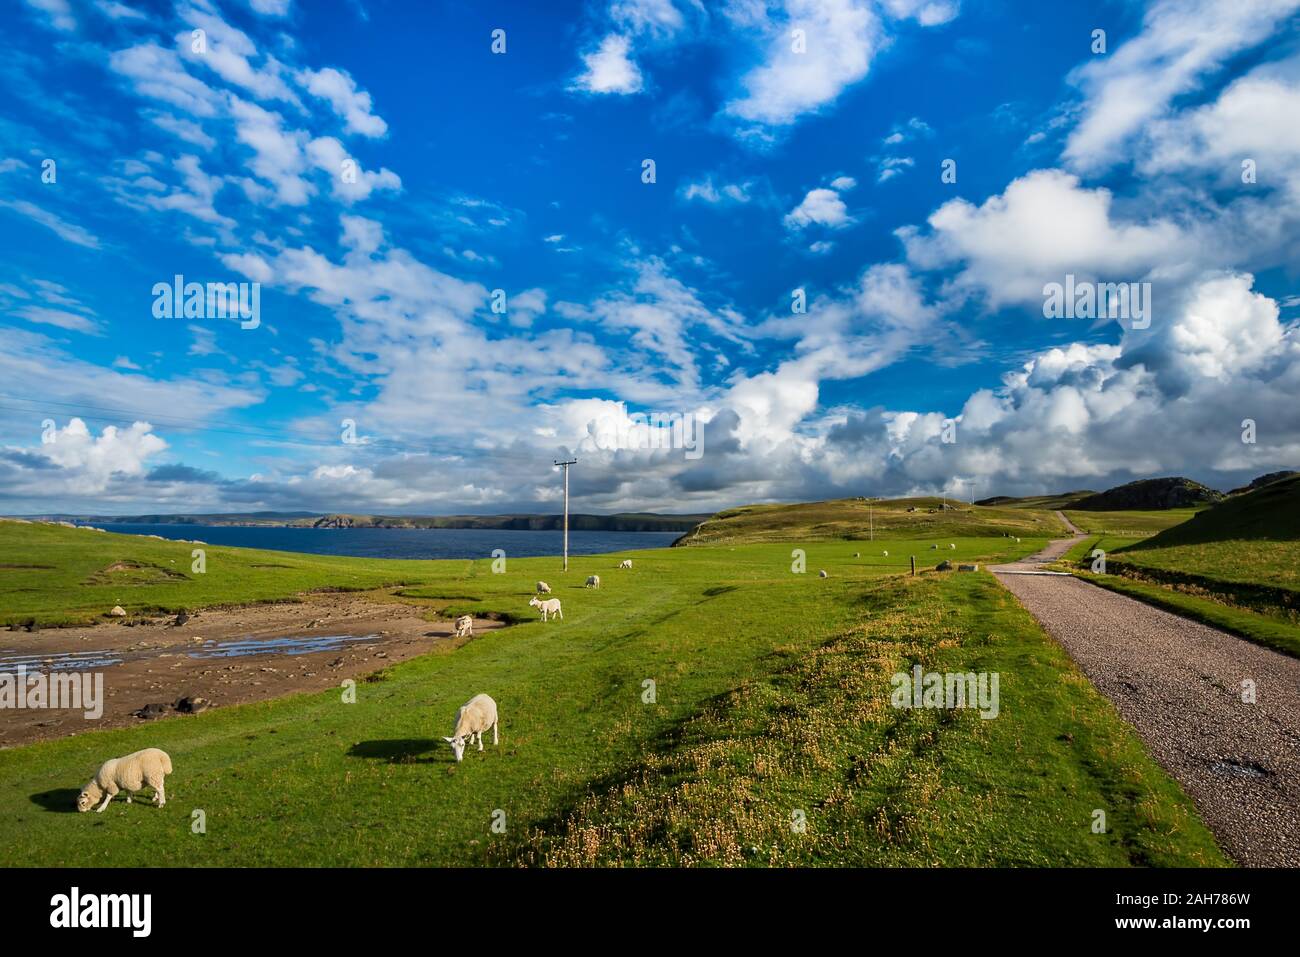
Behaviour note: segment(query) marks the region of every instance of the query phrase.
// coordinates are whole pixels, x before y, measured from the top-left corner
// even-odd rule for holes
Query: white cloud
[[[95,5],[104,15],[113,20],[136,20],[145,19],[145,13],[115,0],[96,0]]]
[[[385,167],[376,172],[362,169],[358,161],[350,156],[339,141],[332,137],[320,137],[307,144],[306,151],[311,162],[330,176],[334,196],[349,204],[369,197],[375,189],[397,191],[402,187],[400,177]]]
[[[1295,198],[1300,200],[1300,123],[1278,123],[1278,117],[1300,116],[1300,82],[1295,78],[1300,69],[1300,60],[1293,60],[1276,68],[1272,65],[1257,69],[1233,82],[1215,100],[1150,125],[1145,132],[1145,146],[1137,168],[1147,176],[1193,169],[1212,172],[1216,179],[1241,184],[1242,160],[1254,160],[1259,183],[1289,183]]]
[[[93,320],[83,315],[66,310],[32,305],[13,310],[11,314],[33,323],[50,325],[71,331],[75,331],[95,335],[101,334],[98,324]]]
[[[635,33],[647,33],[659,36],[672,36],[684,27],[684,18],[672,0],[614,0],[609,11],[611,19],[629,31]]]
[[[716,186],[711,176],[706,176],[702,181],[688,183],[680,189],[680,196],[687,201],[697,200],[714,205],[726,202],[744,204],[751,200],[750,190],[753,184],[749,182],[741,183],[725,183],[720,186]]]
[[[744,94],[726,104],[725,112],[738,119],[773,126],[789,125],[801,116],[833,103],[845,88],[865,78],[873,58],[885,39],[882,26],[870,4],[859,0],[784,0],[779,16],[772,18],[752,7],[745,8],[744,22],[757,23],[764,37],[765,61],[741,78]],[[806,51],[796,53],[793,31],[804,30]]]
[[[49,25],[58,30],[66,32],[70,32],[76,29],[77,24],[67,0],[26,0],[27,6],[44,14]]]
[[[262,68],[256,68],[250,62],[250,58],[258,58],[258,52],[252,41],[245,33],[231,26],[219,17],[193,6],[184,6],[179,13],[190,27],[202,29],[206,34],[206,44],[202,52],[195,51],[190,28],[180,32],[176,38],[176,46],[181,55],[192,64],[199,64],[212,70],[226,81],[242,88],[261,100],[281,100],[300,106],[300,101],[284,82],[282,65],[273,57],[265,56]]]
[[[581,57],[586,68],[575,80],[575,87],[596,94],[635,94],[643,89],[643,79],[640,69],[629,57],[630,43],[628,37],[616,34],[608,34],[602,41],[598,49]]]
[[[890,16],[900,19],[914,19],[922,26],[936,26],[944,24],[952,20],[958,15],[960,8],[960,0],[883,0],[883,7]]]
[[[352,77],[346,72],[328,67],[318,71],[304,70],[297,74],[296,80],[314,96],[328,101],[337,115],[344,119],[347,131],[372,138],[385,136],[388,128],[386,122],[373,112],[372,98],[368,92],[358,89]]]
[[[230,111],[235,120],[237,139],[254,150],[254,155],[248,164],[250,170],[274,189],[277,202],[284,205],[299,206],[306,204],[315,191],[315,187],[304,178],[308,165],[305,149],[309,136],[302,130],[285,131],[281,117],[278,113],[270,112],[255,104],[232,97]]]
[[[813,224],[831,227],[842,227],[852,222],[845,204],[836,190],[825,188],[816,188],[809,191],[802,200],[783,220],[788,229],[801,229]]]
[[[270,17],[286,17],[291,7],[292,0],[248,0],[248,4],[253,11],[262,15]]]
[[[878,161],[877,183],[884,183],[898,175],[905,170],[914,166],[914,159],[910,157],[884,157]]]
[[[152,112],[147,114],[148,118],[158,127],[184,141],[200,147],[205,150],[211,150],[216,144],[214,139],[204,131],[200,124],[163,112]]]
[[[1190,91],[1233,56],[1268,39],[1280,22],[1300,8],[1298,0],[1158,0],[1145,11],[1142,32],[1108,55],[1096,57],[1074,71],[1070,79],[1084,93],[1083,115],[1067,142],[1063,157],[1075,168],[1086,171],[1102,170],[1126,158],[1126,144],[1144,125],[1164,115],[1174,98]]]
[[[1112,195],[1108,189],[1085,189],[1075,176],[1056,170],[1037,170],[1015,180],[999,195],[990,197],[978,207],[963,199],[949,200],[929,217],[928,235],[910,226],[898,231],[905,244],[909,260],[921,269],[963,267],[953,280],[954,286],[979,289],[994,307],[1009,303],[1041,303],[1045,283],[1062,281],[1069,272],[1080,277],[1109,276],[1121,281],[1141,281],[1154,266],[1190,257],[1193,250],[1190,239],[1173,223],[1158,219],[1147,223],[1117,221],[1112,212]]]
[[[66,221],[56,214],[25,200],[10,200],[0,199],[0,207],[11,209],[49,229],[66,241],[92,249],[100,249],[100,239],[81,226]]]
[[[217,115],[221,101],[220,96],[206,84],[186,72],[178,53],[152,43],[146,43],[114,52],[109,59],[110,69],[128,79],[138,94],[169,103],[195,116],[209,117]]]

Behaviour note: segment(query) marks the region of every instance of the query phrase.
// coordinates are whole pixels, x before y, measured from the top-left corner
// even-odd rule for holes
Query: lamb
[[[584,587],[591,588],[600,588],[600,579],[598,575],[590,575],[587,579]]]
[[[467,615],[456,618],[455,629],[454,637],[472,637],[473,631],[473,620],[472,616]]]
[[[551,587],[548,583],[539,580],[536,584],[536,590],[537,594],[551,594]]]
[[[619,569],[632,569],[632,560],[628,559],[624,559],[618,566]]]
[[[528,602],[530,606],[537,607],[541,612],[543,622],[547,621],[549,615],[557,615],[562,621],[563,617],[560,600],[552,598],[543,601],[535,597]]]
[[[165,806],[164,778],[174,770],[169,755],[160,749],[148,748],[103,763],[94,777],[82,790],[77,797],[76,805],[79,812],[88,811],[103,795],[103,801],[95,810],[101,814],[119,791],[127,791],[127,803],[131,803],[131,794],[147,786],[155,790],[154,803],[160,808]]]
[[[490,727],[493,732],[493,744],[498,746],[498,709],[495,700],[486,694],[477,694],[458,710],[453,736],[443,738],[451,745],[457,762],[461,762],[466,744],[477,740],[479,752],[483,751],[482,733]]]

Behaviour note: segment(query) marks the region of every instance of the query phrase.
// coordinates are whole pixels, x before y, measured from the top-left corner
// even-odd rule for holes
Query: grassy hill
[[[784,541],[867,541],[874,525],[874,538],[945,539],[971,537],[1050,537],[1066,534],[1066,529],[1052,512],[1014,507],[973,506],[950,499],[924,497],[886,500],[845,499],[789,505],[754,505],[719,512],[677,541],[675,545],[692,546]]]
[[[141,576],[129,585],[97,583],[98,573],[121,563],[166,568],[188,556],[188,545],[64,528],[18,525],[3,527],[6,573],[22,574],[23,586],[0,592],[0,617],[100,608],[113,587],[128,588],[132,608],[192,607],[238,595],[286,595],[301,587],[350,587],[405,579],[417,598],[452,598],[482,610],[528,617],[455,648],[391,666],[359,684],[354,705],[335,689],[0,751],[0,866],[516,865],[561,864],[1199,866],[1225,863],[1183,792],[1146,754],[1133,731],[1020,606],[987,573],[903,575],[900,559],[917,541],[876,541],[893,559],[844,541],[806,541],[808,574],[791,573],[791,542],[637,552],[633,571],[615,572],[616,556],[579,556],[563,576],[554,558],[511,559],[506,574],[492,574],[489,561],[390,562],[212,549],[206,576]],[[74,796],[104,759],[149,746],[167,749],[175,766],[165,809],[117,801],[103,815],[72,812]],[[928,670],[995,672],[1001,677],[999,714],[890,707],[891,676],[919,664]],[[456,765],[442,740],[459,705],[479,691],[494,695],[501,709],[501,743]],[[944,556],[981,563],[1023,556],[1043,543],[986,536],[964,537]],[[538,577],[548,578],[565,607],[565,620],[542,624],[525,605]],[[1095,808],[1107,810],[1107,833],[1091,832]],[[206,812],[206,834],[191,832],[192,811]],[[580,587],[591,570],[605,578],[599,591]],[[796,810],[807,822],[802,832],[790,826]]]
[[[1259,540],[1286,541],[1300,540],[1300,475],[1263,485],[1253,490],[1227,499],[1199,512],[1190,520],[1160,533],[1134,549],[1145,550],[1204,543]]]
[[[1021,497],[997,496],[976,501],[975,505],[1054,510],[1070,509],[1077,501],[1097,493],[1090,490],[1075,491],[1049,495]]]
[[[1220,501],[1225,497],[1222,493],[1182,476],[1139,480],[1079,499],[1072,504],[1073,509],[1103,511],[1176,509],[1188,508]]]

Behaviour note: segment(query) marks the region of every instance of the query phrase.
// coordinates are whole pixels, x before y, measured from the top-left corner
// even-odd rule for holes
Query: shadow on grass
[[[35,804],[50,812],[63,813],[77,813],[76,800],[81,790],[73,788],[59,788],[31,795],[30,800]]]
[[[450,747],[440,740],[434,739],[388,739],[358,742],[349,749],[348,756],[388,761],[390,763],[438,763],[444,760],[454,760]]]

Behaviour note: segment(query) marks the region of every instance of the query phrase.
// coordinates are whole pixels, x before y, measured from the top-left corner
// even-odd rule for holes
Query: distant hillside
[[[1221,501],[1226,497],[1221,493],[1184,477],[1168,477],[1134,481],[1107,491],[1090,495],[1076,501],[1069,507],[1076,510],[1095,511],[1111,511],[1184,508]]]
[[[875,538],[981,537],[1006,535],[1032,537],[1062,536],[1066,530],[1050,511],[1015,508],[974,506],[934,497],[884,500],[848,499],[796,504],[753,505],[717,513],[673,544],[677,546],[709,545],[783,541],[867,540],[873,529]]]
[[[1300,541],[1300,474],[1224,500],[1196,514],[1192,519],[1168,529],[1128,549],[1134,551],[1223,541],[1246,540]]]
[[[125,523],[236,526],[281,526],[285,527],[350,528],[462,528],[528,530],[557,530],[562,528],[562,515],[535,514],[424,516],[389,516],[339,513],[327,514],[304,512],[258,512],[252,513],[111,516],[107,515],[58,515],[24,516],[36,520],[76,522],[82,524]],[[570,529],[575,531],[674,532],[688,531],[709,516],[705,514],[670,515],[650,513],[621,513],[610,515],[576,514],[570,513]]]
[[[1052,495],[1022,497],[996,496],[979,500],[974,504],[982,506],[994,506],[1056,510],[1074,508],[1077,501],[1097,493],[1092,490],[1079,490]]]
[[[1282,470],[1269,473],[1258,477],[1247,485],[1230,491],[1229,495],[1239,495],[1290,477],[1300,476],[1300,471],[1288,470]]]

